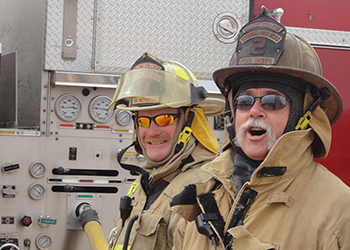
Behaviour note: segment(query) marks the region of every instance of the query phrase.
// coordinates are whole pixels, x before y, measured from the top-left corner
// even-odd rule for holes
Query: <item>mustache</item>
[[[271,130],[272,132],[272,127],[264,121],[260,119],[250,118],[240,127],[240,130],[243,130],[245,132],[251,127],[257,127],[263,129],[267,131]]]
[[[244,149],[244,137],[247,132],[248,132],[249,128],[256,127],[265,130],[268,136],[268,150],[270,150],[273,146],[277,140],[274,132],[271,125],[267,123],[263,120],[254,118],[249,118],[246,122],[242,124],[240,128],[239,128],[235,137],[234,140],[235,145]]]

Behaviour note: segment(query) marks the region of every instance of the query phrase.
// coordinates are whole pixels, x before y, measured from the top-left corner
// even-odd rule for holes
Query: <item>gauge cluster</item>
[[[58,118],[57,123],[62,124],[68,123],[75,124],[76,128],[80,128],[84,125],[89,128],[93,128],[99,125],[105,125],[126,127],[132,123],[132,114],[130,111],[122,110],[116,110],[107,112],[109,107],[112,102],[112,98],[109,96],[114,94],[114,88],[109,95],[103,93],[99,94],[85,96],[82,94],[74,92],[70,93],[65,93],[59,96],[53,104],[56,117]]]

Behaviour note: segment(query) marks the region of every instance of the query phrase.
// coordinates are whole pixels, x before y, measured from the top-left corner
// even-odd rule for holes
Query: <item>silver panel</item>
[[[45,63],[44,68],[47,70],[80,71],[89,72],[91,71],[91,64],[93,52],[93,30],[94,8],[94,0],[88,0],[78,1],[77,20],[77,37],[76,42],[77,54],[75,60],[64,59],[62,58],[63,42],[63,28],[64,6],[64,0],[48,0],[47,11],[46,37],[45,58]]]
[[[18,94],[17,99],[18,115],[17,120],[20,127],[32,127],[39,126],[40,92],[41,75],[43,55],[43,44],[44,24],[45,0],[33,0],[29,1],[17,0],[14,1],[0,0],[0,42],[2,43],[3,55],[15,52],[17,53],[16,59]]]
[[[0,76],[0,127],[8,128],[16,126],[17,112],[17,86],[16,57],[17,53],[15,52],[6,55],[2,55],[1,61],[2,61],[1,65]]]
[[[78,12],[77,9],[78,1],[74,0],[65,0],[64,3],[64,8],[63,29],[63,39],[62,37],[63,43],[62,58],[66,59],[70,59],[74,60],[76,57],[77,52],[76,49],[77,48],[76,43],[77,21],[77,16]]]
[[[287,27],[287,30],[292,33],[298,35],[308,41],[311,45],[315,47],[319,46],[332,48],[335,49],[350,49],[350,32],[342,31],[329,30],[317,29],[313,29],[293,27]]]
[[[230,0],[210,1],[182,0],[170,1],[157,0],[153,1],[139,0],[100,0],[98,4],[98,15],[96,40],[96,72],[111,72],[122,73],[131,66],[134,61],[146,51],[164,60],[172,60],[181,62],[189,68],[200,79],[211,79],[211,75],[214,70],[228,65],[229,60],[235,48],[235,44],[224,44],[215,38],[212,25],[216,17],[223,12],[234,12],[242,24],[248,22],[248,8],[249,1]]]

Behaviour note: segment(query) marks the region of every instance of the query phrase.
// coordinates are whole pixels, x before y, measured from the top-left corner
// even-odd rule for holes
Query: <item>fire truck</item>
[[[106,113],[120,78],[143,52],[148,52],[164,60],[173,60],[183,63],[197,76],[198,82],[208,90],[210,96],[223,98],[212,79],[212,71],[227,66],[235,48],[239,29],[249,20],[259,14],[262,5],[268,8],[273,16],[284,24],[289,32],[295,33],[309,41],[319,54],[324,72],[324,76],[336,86],[343,98],[344,104],[343,115],[333,127],[333,142],[329,156],[325,159],[317,159],[350,186],[350,171],[346,163],[350,161],[345,149],[350,148],[349,136],[345,131],[350,119],[349,82],[346,77],[347,67],[350,63],[350,32],[348,10],[350,6],[347,0],[332,1],[320,0],[316,1],[238,0],[165,1],[133,0],[0,0],[0,66],[0,170],[1,203],[0,250],[26,249],[53,250],[72,250],[92,248],[79,220],[79,210],[82,204],[89,204],[97,214],[106,240],[119,213],[119,203],[121,196],[125,195],[136,177],[121,168],[117,161],[117,153],[133,141],[132,113],[116,109],[113,113]],[[220,147],[225,137],[223,116],[208,117]],[[130,148],[121,159],[124,163],[142,166],[145,158]]]

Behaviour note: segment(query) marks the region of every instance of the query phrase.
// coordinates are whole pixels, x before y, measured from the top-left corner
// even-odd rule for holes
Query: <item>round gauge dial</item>
[[[89,107],[89,113],[92,119],[96,121],[97,122],[104,123],[109,121],[112,117],[114,112],[110,111],[112,112],[107,113],[108,108],[110,105],[112,101],[108,96],[97,96],[90,102]]]
[[[29,170],[29,172],[31,176],[35,178],[39,178],[43,177],[46,171],[46,168],[42,163],[38,162],[34,162],[30,165]]]
[[[45,190],[44,186],[38,183],[34,183],[29,187],[28,192],[30,197],[35,200],[38,200],[44,197],[45,191]]]
[[[51,248],[53,241],[52,243],[52,239],[49,235],[45,234],[40,234],[36,239],[36,245],[38,249],[43,250],[47,250]]]
[[[125,110],[121,110],[117,112],[116,119],[117,123],[123,126],[129,125],[132,120],[132,113],[129,111]]]
[[[58,98],[56,102],[55,109],[57,116],[61,119],[65,121],[72,121],[78,118],[81,113],[82,106],[79,100],[76,96],[69,94],[64,94]]]

